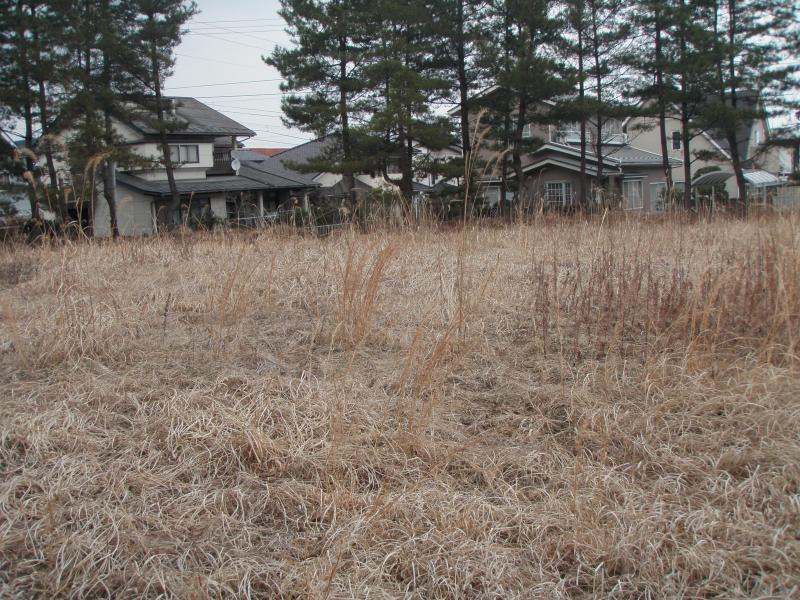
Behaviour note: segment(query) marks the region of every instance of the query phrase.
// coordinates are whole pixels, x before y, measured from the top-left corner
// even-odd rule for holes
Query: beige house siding
[[[636,117],[629,120],[626,127],[631,145],[660,155],[661,149],[660,132],[657,119],[648,117]],[[690,148],[692,155],[691,172],[693,177],[698,170],[709,166],[723,167],[729,163],[725,158],[710,161],[695,159],[695,152],[720,152],[718,147],[704,135],[698,135],[690,141]],[[673,149],[672,142],[672,133],[680,130],[680,120],[672,118],[666,118],[666,129],[668,137],[668,154],[671,159],[683,160],[683,149]],[[672,168],[673,179],[676,183],[684,181],[684,173],[682,164]]]
[[[644,167],[631,167],[625,174],[620,181],[620,190],[622,190],[622,182],[628,180],[642,181],[643,205],[641,212],[646,213],[653,213],[658,212],[657,204],[657,184],[665,184],[664,172],[660,168]],[[623,199],[623,209],[625,207]]]

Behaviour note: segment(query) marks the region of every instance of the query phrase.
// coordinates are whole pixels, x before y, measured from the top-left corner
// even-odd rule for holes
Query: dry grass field
[[[5,246],[0,262],[0,598],[785,598],[800,595],[800,218],[766,217],[747,221],[542,220],[526,225],[337,234],[321,239],[278,231],[42,246]]]

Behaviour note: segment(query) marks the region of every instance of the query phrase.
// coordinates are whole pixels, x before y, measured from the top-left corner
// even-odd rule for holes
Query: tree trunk
[[[691,153],[689,141],[689,111],[687,102],[684,100],[681,105],[681,138],[683,158],[684,185],[683,200],[684,207],[688,209],[691,205],[692,182],[691,179]]]
[[[401,127],[398,139],[398,145],[401,149],[400,162],[401,175],[400,188],[401,193],[405,201],[410,204],[413,198],[413,141],[409,135],[408,137],[406,133]]]
[[[668,151],[668,142],[666,126],[666,110],[667,106],[663,76],[663,49],[661,15],[659,6],[656,2],[655,15],[655,34],[656,84],[657,88],[659,115],[658,113],[661,154],[662,156],[662,167],[664,174],[666,187],[665,194],[665,205],[672,203],[673,189],[672,167],[671,166]]]
[[[342,151],[345,164],[345,169],[342,173],[342,181],[347,201],[351,206],[351,208],[355,208],[355,176],[352,170],[352,148],[350,134],[346,83],[347,79],[347,39],[344,37],[339,37],[339,90],[340,94],[339,111],[341,122]]]
[[[167,140],[163,100],[161,91],[160,68],[156,45],[153,41],[151,45],[151,74],[154,91],[160,144],[170,192],[168,223],[175,225],[179,225],[181,221],[180,207],[181,208],[180,196],[174,176],[174,169]],[[148,21],[154,22],[154,16],[151,12],[148,16]]]
[[[691,156],[689,140],[690,126],[690,118],[688,102],[688,75],[685,70],[687,58],[687,46],[686,33],[684,28],[686,24],[682,24],[680,28],[679,37],[681,65],[683,70],[679,74],[680,82],[681,104],[681,140],[683,155],[684,186],[683,197],[684,208],[688,209],[691,205],[691,194],[692,190],[691,173]],[[685,9],[685,0],[681,0],[680,5],[683,13]],[[682,15],[682,21],[686,15]]]
[[[503,129],[503,144],[501,160],[501,182],[499,202],[501,215],[508,202],[507,196],[508,188],[508,169],[507,152],[511,144],[510,134],[511,124],[511,111],[510,94],[505,92],[504,97],[505,98],[503,118],[504,122]],[[509,69],[510,51],[510,14],[506,3],[505,7],[504,36],[503,40],[504,46],[504,69],[507,73]]]
[[[120,234],[118,226],[116,192],[116,163],[112,160],[105,162],[104,175],[104,195],[109,208],[110,222],[110,226],[113,238],[117,239]]]
[[[118,225],[117,208],[116,161],[110,157],[105,161],[104,194],[109,209],[110,227],[114,240],[120,236]],[[104,130],[106,151],[113,150],[115,144],[113,125],[111,116],[110,107],[106,105],[104,108]],[[108,50],[106,47],[103,52],[103,78],[107,87],[111,88],[111,62],[108,54]],[[109,9],[107,0],[104,4],[104,9]]]
[[[736,33],[738,16],[736,0],[728,0],[728,7],[729,18],[728,23],[728,43],[730,50],[728,70],[729,69],[730,102],[732,110],[736,115],[737,105],[737,88],[735,56]],[[744,175],[742,161],[739,151],[737,136],[738,117],[727,129],[727,138],[733,167],[739,193],[739,201],[748,204],[748,198],[746,182]]]
[[[37,98],[38,102],[40,115],[41,135],[43,138],[49,136],[50,132],[46,88],[45,82],[42,77],[36,77],[38,89],[38,94]],[[50,147],[50,140],[46,139],[44,149],[50,183],[50,187],[57,191],[59,187],[57,177],[52,150]],[[39,41],[39,33],[37,27],[32,27],[32,36],[33,44],[36,50],[36,56],[37,64],[41,62],[41,49]],[[30,9],[32,20],[32,24],[36,22],[35,6],[31,4]],[[66,215],[61,215],[63,223]]]
[[[464,0],[457,0],[457,24],[456,41],[457,73],[459,89],[461,142],[464,165],[464,175],[465,205],[471,206],[475,192],[472,188],[473,176],[472,153],[470,136],[469,105],[468,100],[469,86],[466,69],[466,56]]]
[[[597,164],[597,182],[600,187],[603,187],[603,159],[602,142],[603,110],[602,104],[603,100],[603,91],[600,52],[600,41],[598,36],[597,7],[593,0],[590,4],[591,8],[592,28],[592,44],[595,72],[596,98],[597,106],[596,115],[597,121],[596,125],[597,137],[595,141],[595,149]]]
[[[17,40],[20,46],[19,50],[20,54],[19,63],[25,95],[23,110],[23,116],[25,127],[25,146],[29,151],[33,151],[33,114],[32,103],[30,99],[30,66],[27,55],[27,49],[24,44],[25,36],[23,21],[25,4],[20,0],[17,3],[18,28],[16,32]],[[34,174],[34,159],[26,154],[25,157],[26,169],[31,175],[29,183],[29,197],[31,209],[31,220],[41,220],[40,207]]]
[[[578,36],[578,68],[579,90],[580,130],[580,166],[578,200],[581,209],[586,209],[590,206],[587,197],[588,180],[587,175],[587,160],[586,156],[587,142],[587,125],[585,99],[585,84],[584,77],[585,73],[584,66],[583,17],[582,7],[581,5],[580,22],[576,28]]]
[[[517,182],[517,187],[516,198],[519,203],[522,198],[524,187],[524,174],[522,166],[520,146],[522,141],[522,134],[526,120],[527,106],[524,94],[520,94],[518,114],[516,122],[513,143],[512,162],[515,175]]]

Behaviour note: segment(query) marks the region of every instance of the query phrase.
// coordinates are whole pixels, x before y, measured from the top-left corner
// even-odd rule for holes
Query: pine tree
[[[495,65],[495,82],[504,93],[494,95],[488,99],[487,107],[493,114],[493,122],[496,140],[507,145],[499,151],[510,153],[512,168],[514,172],[518,199],[525,200],[524,173],[522,167],[522,155],[535,149],[543,140],[524,137],[525,127],[532,124],[550,124],[556,117],[550,107],[544,104],[568,92],[571,84],[553,50],[563,32],[564,23],[553,12],[551,3],[546,0],[499,0],[493,7],[495,23],[493,30],[498,40],[482,59],[486,62]]]
[[[654,117],[657,120],[662,164],[665,181],[665,204],[671,204],[674,193],[674,186],[671,165],[668,152],[668,135],[666,126],[667,114],[671,112],[670,105],[671,90],[667,72],[671,57],[669,46],[669,38],[671,27],[671,3],[660,0],[643,0],[636,5],[635,21],[644,42],[631,49],[624,61],[640,74],[641,80],[632,93],[639,100],[639,109],[633,113]]]
[[[744,170],[747,157],[741,155],[739,137],[742,125],[749,120],[767,117],[765,105],[779,106],[796,104],[789,99],[789,91],[798,89],[797,62],[785,60],[800,46],[798,39],[800,32],[796,18],[796,4],[790,0],[711,0],[709,8],[715,39],[716,58],[715,99],[707,104],[701,117],[706,125],[721,132],[726,139],[740,199],[746,200],[746,184]]]
[[[481,68],[477,56],[480,45],[486,42],[486,33],[483,28],[483,21],[488,15],[487,2],[480,0],[439,0],[432,3],[434,26],[437,30],[435,48],[444,76],[453,82],[452,91],[459,110],[459,129],[463,158],[461,169],[464,179],[465,204],[471,205],[476,192],[474,181],[475,169],[479,166],[473,155],[471,95],[486,76],[486,70]]]
[[[351,125],[353,119],[363,120],[364,102],[360,98],[366,89],[363,73],[367,23],[367,9],[363,2],[336,0],[282,0],[280,14],[286,22],[295,44],[292,48],[277,47],[265,62],[279,71],[285,80],[280,89],[290,93],[282,99],[285,124],[322,136],[331,136],[335,141],[324,155],[312,161],[314,169],[342,174],[345,194],[352,202],[355,188],[355,173],[364,168],[365,163]]]
[[[579,165],[579,182],[577,198],[578,205],[585,209],[589,204],[589,187],[587,173],[587,147],[588,143],[587,128],[591,110],[587,96],[586,81],[588,76],[587,65],[590,57],[589,52],[590,48],[587,43],[590,25],[584,0],[567,0],[566,7],[565,22],[573,37],[563,36],[562,43],[567,58],[574,62],[575,71],[574,75],[577,83],[577,95],[566,102],[562,103],[561,109],[565,117],[573,119],[577,118],[579,125],[579,150],[580,154]]]
[[[32,219],[37,220],[41,217],[38,190],[42,188],[38,170],[34,169],[34,159],[32,154],[36,141],[35,130],[48,132],[51,119],[47,111],[49,96],[47,92],[48,83],[53,74],[48,58],[50,54],[43,51],[49,40],[45,36],[55,31],[47,25],[48,14],[40,2],[20,0],[4,0],[0,6],[0,28],[2,32],[2,65],[0,69],[0,103],[7,107],[9,113],[24,122],[24,140],[29,152],[26,156],[27,171],[37,176],[30,180],[29,190]],[[52,155],[48,152],[48,163],[54,176]]]
[[[590,105],[594,119],[594,153],[597,159],[597,180],[599,185],[603,186],[603,144],[606,137],[604,128],[610,120],[624,117],[629,111],[623,100],[623,92],[627,83],[624,65],[624,56],[631,37],[632,29],[630,21],[626,17],[626,6],[623,0],[587,0],[585,9],[588,22],[587,33],[587,44],[590,56],[590,65],[588,69],[588,77],[592,80]]]
[[[713,78],[708,75],[714,71],[715,49],[713,37],[709,32],[709,14],[704,0],[678,0],[673,12],[673,39],[675,60],[671,66],[671,73],[674,83],[674,103],[678,106],[681,125],[681,132],[684,180],[683,201],[685,207],[691,207],[692,191],[692,162],[694,158],[691,148],[693,139],[705,131],[706,127],[702,119],[709,98],[713,91],[712,83]]]
[[[128,40],[135,53],[136,62],[128,67],[145,92],[134,97],[137,104],[149,115],[155,115],[149,119],[158,132],[163,163],[167,176],[171,199],[168,209],[168,218],[172,225],[180,224],[180,196],[174,176],[174,169],[167,137],[168,132],[181,129],[182,123],[171,116],[171,102],[163,97],[163,83],[170,74],[175,62],[174,49],[180,43],[183,25],[197,12],[196,3],[184,0],[141,0],[131,3],[135,10],[134,24]]]
[[[366,134],[378,143],[376,155],[382,164],[382,171],[387,181],[394,183],[388,176],[386,166],[390,160],[398,159],[401,176],[399,187],[404,199],[409,203],[413,197],[414,161],[414,142],[433,150],[445,148],[450,141],[450,127],[447,119],[433,114],[430,103],[447,98],[451,83],[442,77],[434,59],[435,30],[430,21],[431,5],[424,0],[411,0],[401,3],[390,0],[378,0],[372,4],[370,18],[375,25],[371,40],[365,77],[372,92],[369,97],[371,117],[365,130]]]

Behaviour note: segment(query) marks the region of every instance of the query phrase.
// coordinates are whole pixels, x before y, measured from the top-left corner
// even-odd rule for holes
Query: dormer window
[[[179,163],[184,164],[199,163],[199,145],[170,145],[170,160],[175,164]]]

